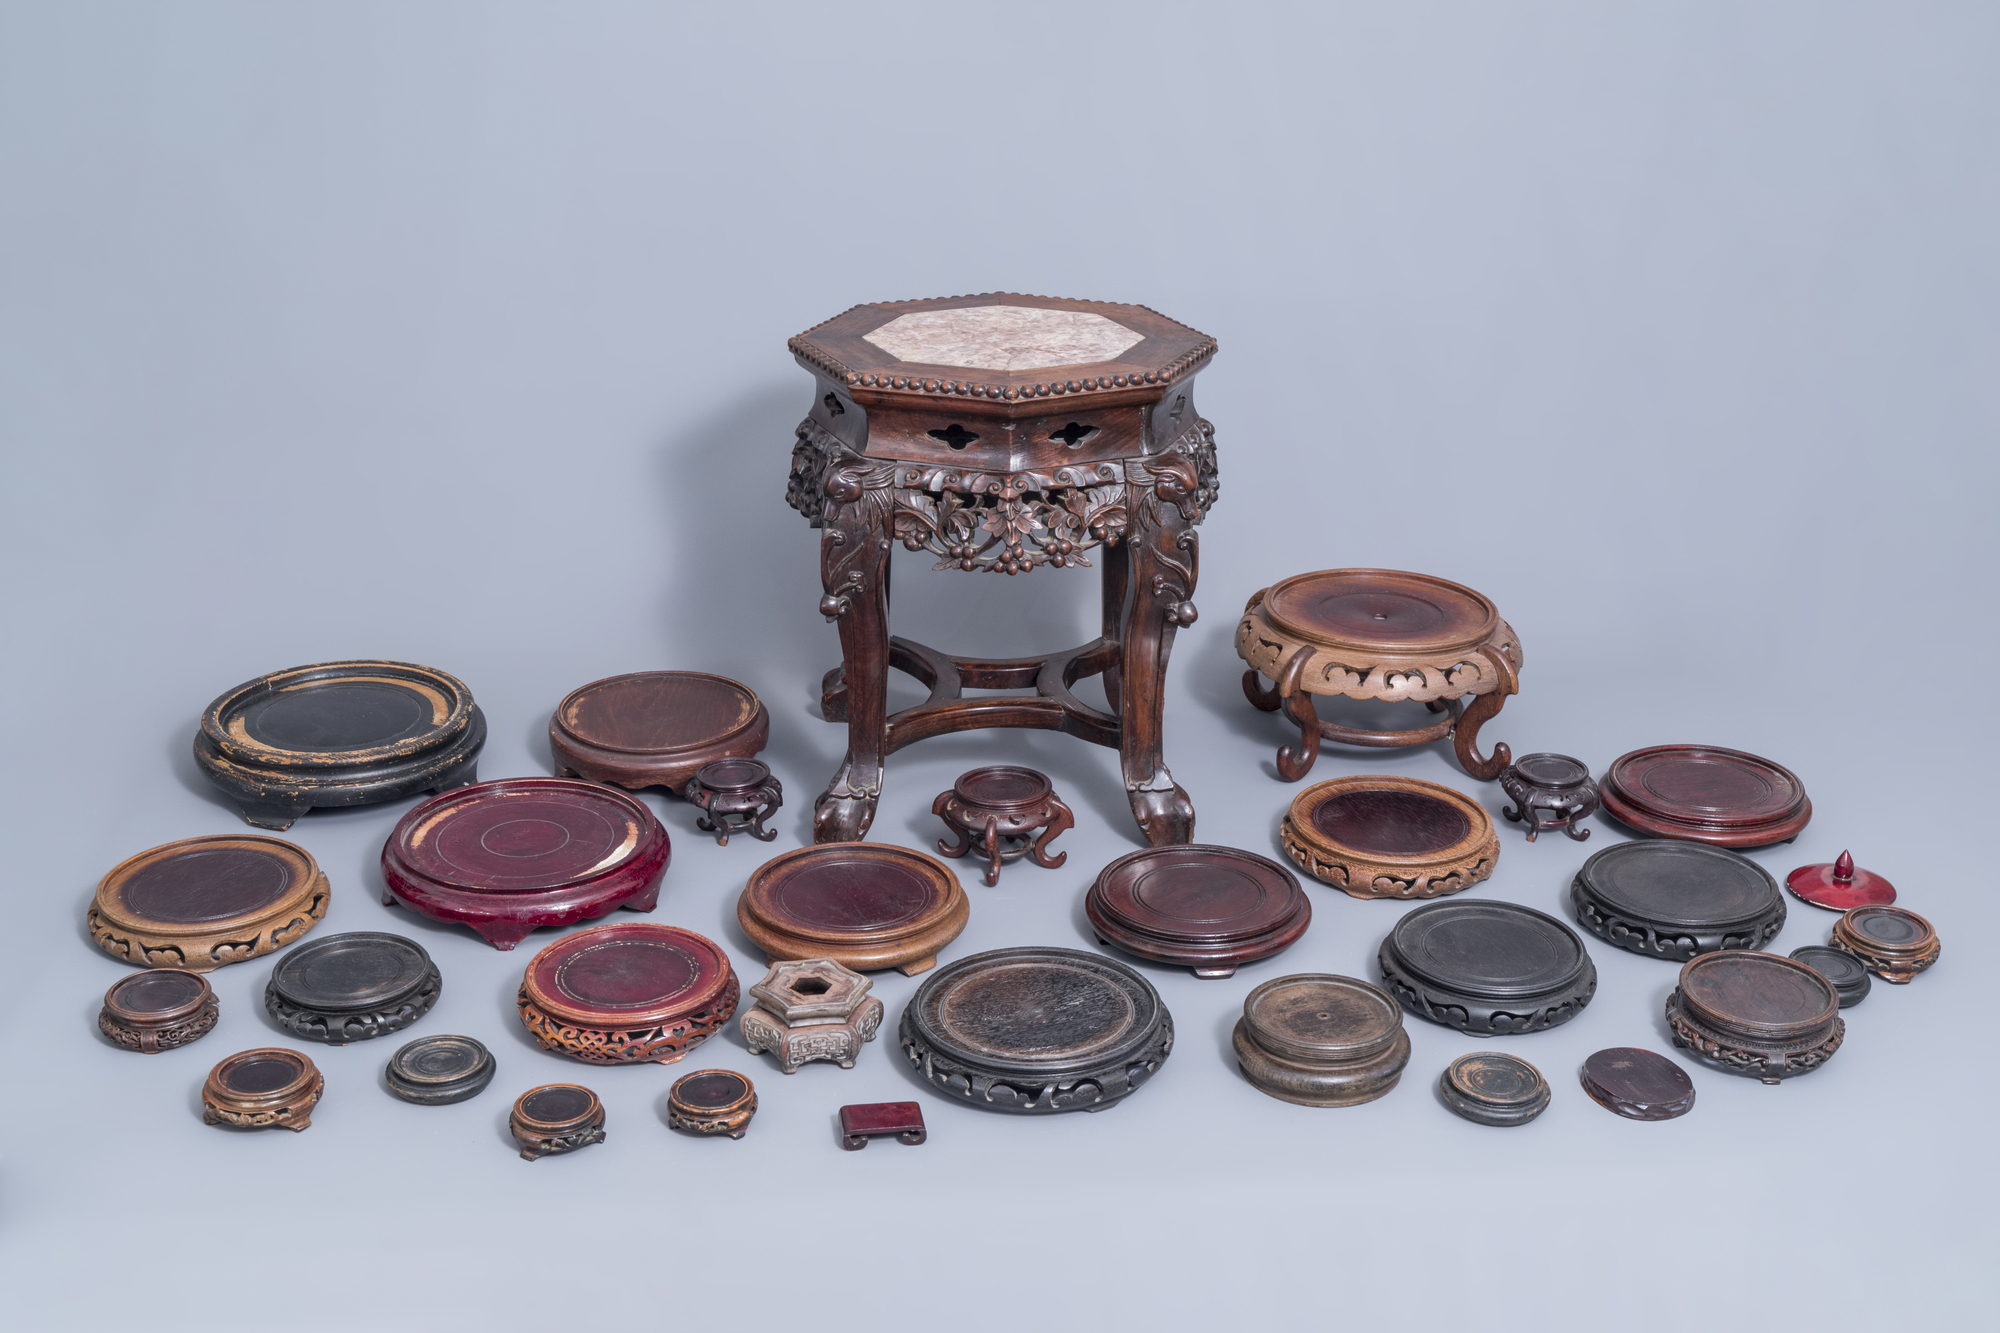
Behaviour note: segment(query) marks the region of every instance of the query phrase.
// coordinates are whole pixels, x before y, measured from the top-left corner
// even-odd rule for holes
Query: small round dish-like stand
[[[1692,1081],[1680,1066],[1663,1055],[1641,1048],[1620,1047],[1601,1050],[1586,1058],[1578,1072],[1584,1091],[1602,1107],[1624,1118],[1642,1121],[1664,1121],[1685,1115],[1694,1105],[1695,1091]]]
[[[989,766],[963,773],[949,790],[936,796],[932,812],[942,819],[955,836],[956,844],[940,839],[937,850],[945,857],[960,858],[976,847],[989,864],[984,881],[990,887],[998,884],[1002,864],[1030,855],[1039,866],[1054,869],[1066,864],[1067,852],[1049,855],[1048,843],[1075,824],[1073,813],[1056,795],[1048,778],[1037,770],[1015,766]]]
[[[725,758],[752,758],[764,748],[769,734],[769,713],[754,692],[735,681],[712,674],[682,671],[649,671],[616,676],[584,685],[564,698],[552,716],[548,734],[558,777],[579,777],[635,790],[660,785],[679,795],[701,766]]]
[[[1394,1089],[1410,1057],[1410,1044],[1396,1000],[1372,984],[1357,979],[1327,974],[1300,974],[1267,981],[1250,992],[1231,1038],[1240,1068],[1246,1079],[1266,1095],[1295,1104],[1318,1107],[1346,1107],[1373,1101]]]
[[[1232,976],[1240,965],[1273,956],[1301,938],[1311,921],[1311,905],[1296,879],[1283,865],[1249,852],[1226,847],[1169,845],[1142,849],[1117,858],[1102,870],[1085,896],[1085,912],[1100,941],[1150,960],[1188,966],[1200,979]]]
[[[523,1159],[533,1161],[545,1156],[562,1154],[605,1141],[605,1112],[599,1097],[588,1088],[571,1084],[549,1084],[531,1089],[516,1100],[509,1115],[509,1128]]]
[[[1573,880],[1569,897],[1579,923],[1597,937],[1635,954],[1678,962],[1720,950],[1760,950],[1779,933],[1788,913],[1774,877],[1753,861],[1726,849],[1693,842],[1654,840],[1619,843],[1590,856]]]
[[[445,672],[409,663],[373,659],[313,664],[261,676],[224,693],[204,710],[193,753],[206,776],[235,803],[252,826],[284,830],[312,809],[348,807],[397,800],[422,791],[441,791],[476,781],[478,758],[486,738],[485,717],[462,682]]]
[[[1439,1085],[1440,1100],[1455,1114],[1474,1123],[1496,1127],[1513,1127],[1526,1124],[1538,1117],[1549,1105],[1553,1094],[1540,1071],[1526,1061],[1498,1052],[1476,1052],[1455,1059],[1442,1074]]]
[[[189,1044],[211,1031],[218,1020],[218,1002],[211,986],[202,974],[173,968],[156,968],[124,977],[107,991],[98,1020],[99,1029],[109,1040],[124,1048],[152,1054]]]
[[[758,1106],[754,1086],[748,1078],[731,1070],[709,1069],[684,1075],[673,1084],[669,1092],[667,1123],[671,1128],[701,1135],[726,1135],[734,1140],[743,1138]]]
[[[537,927],[570,925],[624,907],[637,912],[653,911],[672,850],[666,829],[636,797],[597,783],[553,778],[516,778],[478,784],[435,796],[404,815],[385,843],[381,857],[385,905],[402,905],[432,920],[466,925],[497,949],[508,951]]]
[[[1799,779],[1781,765],[1748,753],[1714,746],[1664,745],[1631,752],[1614,761],[1598,786],[1602,810],[1637,832],[1741,850],[1794,840],[1811,819],[1812,806]]]
[[[1032,1115],[1107,1109],[1145,1084],[1169,1055],[1175,1035],[1171,1018],[1153,987],[1132,968],[1090,952],[1048,947],[997,949],[953,961],[927,979],[903,1011],[899,1033],[903,1052],[921,1078],[942,1094],[981,1108]]]
[[[1596,990],[1597,971],[1580,938],[1566,924],[1547,914],[1504,901],[1452,901],[1427,904],[1404,915],[1385,939],[1377,957],[1388,988],[1413,1014],[1476,1035],[1519,1034],[1540,1031],[1568,1022],[1586,1007]]]
[[[1236,631],[1236,652],[1249,665],[1242,681],[1247,698],[1259,710],[1282,711],[1300,730],[1299,744],[1279,749],[1276,766],[1283,781],[1298,781],[1314,767],[1322,739],[1365,747],[1400,748],[1451,738],[1460,764],[1471,777],[1491,781],[1508,765],[1512,754],[1504,743],[1482,757],[1477,748],[1479,731],[1516,691],[1523,658],[1518,639],[1489,599],[1465,586],[1427,575],[1375,569],[1337,569],[1293,576],[1252,595]],[[1314,695],[1422,704],[1440,719],[1426,727],[1392,731],[1359,729],[1321,720],[1312,701]]]
[[[1499,785],[1515,803],[1515,807],[1503,807],[1502,814],[1511,822],[1526,822],[1526,840],[1533,844],[1540,832],[1560,829],[1574,841],[1587,841],[1591,830],[1579,827],[1582,820],[1597,810],[1600,797],[1587,765],[1572,757],[1550,753],[1539,753],[1521,757],[1503,769],[1498,778]]]
[[[452,1034],[438,1034],[411,1041],[396,1051],[385,1069],[385,1078],[391,1093],[403,1101],[421,1105],[447,1105],[469,1100],[485,1090],[495,1075],[496,1063],[485,1046],[473,1038]]]
[[[1809,945],[1795,949],[1788,955],[1792,960],[1803,963],[1817,971],[1833,985],[1842,1009],[1856,1006],[1869,995],[1872,984],[1868,968],[1860,959],[1842,949],[1825,945]]]
[[[300,1052],[283,1048],[260,1048],[237,1053],[218,1063],[209,1074],[202,1090],[203,1119],[206,1124],[243,1129],[283,1128],[298,1132],[310,1127],[310,1115],[324,1091],[324,1079],[310,1058]]]
[[[1855,956],[1868,969],[1892,984],[1905,984],[1935,963],[1941,953],[1941,943],[1932,925],[1919,914],[1892,906],[1862,906],[1847,911],[1834,925],[1829,943]]]
[[[969,916],[969,901],[955,874],[937,858],[906,848],[870,843],[831,843],[800,848],[779,855],[753,872],[737,903],[737,919],[747,935],[773,961],[829,958],[859,972],[893,967],[911,976],[936,966],[938,951],[961,933]]]
[[[301,848],[279,839],[249,835],[224,835],[183,839],[141,852],[114,867],[99,883],[86,920],[92,936],[110,955],[138,965],[201,972],[263,956],[296,942],[324,918],[330,898],[329,883],[313,858]]]
[[[1818,1069],[1838,1051],[1844,1037],[1844,1021],[1839,1016],[1840,999],[1833,983],[1809,965],[1770,953],[1740,951],[1700,955],[1683,965],[1677,986],[1668,996],[1664,1010],[1676,1044],[1723,1068],[1759,1078],[1768,1085]]]
[[[1479,802],[1440,784],[1397,776],[1361,775],[1324,781],[1302,791],[1293,801],[1280,827],[1281,842],[1290,858],[1313,877],[1358,898],[1426,899],[1456,893],[1491,876],[1501,848],[1491,820]]]
[[[431,1010],[441,993],[441,974],[423,947],[403,936],[374,932],[354,932],[317,938],[292,950],[276,963],[265,991],[265,1008],[272,1018],[295,1036],[336,1046],[402,1031]]]
[[[593,1064],[674,1063],[723,1027],[735,1013],[741,988],[724,950],[703,936],[677,927],[652,922],[622,922],[588,928],[553,942],[529,963],[516,1001],[523,1023],[543,1049]]]

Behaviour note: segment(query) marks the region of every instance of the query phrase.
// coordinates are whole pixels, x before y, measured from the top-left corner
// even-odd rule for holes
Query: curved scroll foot
[[[1576,819],[1572,818],[1570,822],[1564,826],[1564,832],[1573,840],[1580,842],[1587,841],[1592,831],[1587,828],[1579,828]]]
[[[1504,818],[1511,822],[1519,822],[1523,817],[1523,812],[1518,811],[1510,806],[1503,806],[1502,813]]]
[[[1300,781],[1314,766],[1319,754],[1322,731],[1320,721],[1310,695],[1301,691],[1284,698],[1284,714],[1299,725],[1301,735],[1298,745],[1281,747],[1277,753],[1276,764],[1280,778],[1288,782]]]
[[[1461,765],[1470,776],[1485,781],[1496,779],[1503,770],[1511,764],[1511,748],[1504,742],[1494,744],[1491,757],[1481,758],[1477,746],[1479,728],[1499,712],[1506,696],[1497,692],[1476,697],[1461,716],[1453,735],[1454,749]]]
[[[1032,845],[1031,852],[1034,862],[1044,868],[1059,869],[1067,862],[1067,850],[1050,856],[1048,846],[1059,834],[1074,827],[1074,816],[1072,811],[1051,793],[1049,807],[1053,817],[1048,825]]]
[[[814,843],[857,842],[864,839],[875,815],[877,797],[864,797],[821,795],[816,802],[814,816]]]
[[[1277,711],[1282,701],[1276,687],[1268,688],[1263,687],[1261,673],[1254,668],[1245,671],[1242,681],[1243,690],[1249,702],[1261,711],[1270,712]]]
[[[1192,843],[1195,815],[1191,800],[1185,791],[1176,784],[1165,790],[1136,790],[1128,792],[1128,800],[1142,833],[1153,846],[1182,845]]]

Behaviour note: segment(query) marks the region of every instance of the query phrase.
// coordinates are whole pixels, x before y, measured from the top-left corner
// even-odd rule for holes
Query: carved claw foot
[[[273,804],[240,804],[239,809],[246,822],[256,827],[279,831],[287,830],[300,818],[307,814],[311,807],[304,805],[294,805]]]
[[[1242,687],[1249,702],[1261,711],[1274,712],[1280,707],[1282,700],[1276,688],[1263,686],[1260,672],[1253,668],[1246,671],[1242,679]]]
[[[1189,795],[1176,784],[1165,790],[1136,790],[1128,792],[1128,799],[1136,821],[1151,846],[1191,844],[1195,823],[1195,814]]]
[[[857,842],[864,839],[875,815],[878,798],[823,795],[815,803],[814,822],[814,840],[816,844],[839,842]]]

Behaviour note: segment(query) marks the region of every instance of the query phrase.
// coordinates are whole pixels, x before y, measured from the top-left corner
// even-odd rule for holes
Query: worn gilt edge
[[[1263,610],[1260,591],[1245,611],[1235,634],[1237,656],[1269,679],[1278,681],[1293,653],[1305,648],[1313,653],[1301,677],[1301,687],[1311,694],[1397,701],[1427,702],[1490,693],[1503,687],[1499,671],[1476,650],[1448,661],[1402,660],[1369,664],[1362,658],[1350,663],[1340,660],[1339,651],[1291,637],[1271,624]],[[1525,659],[1512,627],[1503,620],[1484,644],[1504,653],[1518,673]]]
[[[673,1063],[722,1028],[735,1013],[739,999],[738,988],[732,983],[713,1006],[675,1023],[621,1030],[592,1028],[559,1022],[545,1014],[533,1003],[525,986],[517,993],[517,1007],[522,1021],[543,1049],[590,1063],[609,1065],[642,1062]]]
[[[1331,859],[1300,837],[1289,812],[1281,822],[1281,842],[1290,859],[1315,879],[1337,888],[1356,898],[1367,900],[1390,898],[1404,900],[1427,899],[1455,894],[1491,876],[1498,851],[1497,837],[1489,838],[1469,861],[1413,873],[1407,868],[1370,863],[1357,858]]]
[[[1732,1044],[1730,1039],[1691,1020],[1679,1006],[1680,993],[1677,988],[1669,996],[1663,1008],[1671,1029],[1673,1044],[1735,1071],[1776,1079],[1807,1073],[1820,1067],[1837,1052],[1844,1040],[1845,1020],[1836,1017],[1831,1035],[1824,1040],[1771,1044],[1775,1049],[1768,1051],[1752,1051]]]

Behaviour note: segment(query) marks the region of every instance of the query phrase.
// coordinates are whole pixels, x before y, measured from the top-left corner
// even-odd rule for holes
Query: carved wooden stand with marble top
[[[1130,806],[1148,841],[1156,845],[1191,841],[1195,812],[1163,761],[1161,715],[1165,672],[1175,630],[1194,622],[1198,524],[1218,492],[1212,428],[1193,406],[1191,381],[1217,350],[1214,340],[1141,306],[1003,294],[860,305],[790,341],[797,362],[817,376],[812,412],[797,428],[787,500],[822,532],[823,615],[838,625],[844,662],[823,681],[823,714],[849,725],[848,754],[815,807],[815,841],[859,841],[873,822],[887,754],[927,736],[991,727],[1049,728],[1118,749]],[[1014,574],[1102,562],[1102,636],[1086,645],[1040,657],[961,659],[888,633],[889,554],[898,543],[938,556],[936,568]],[[931,691],[927,702],[891,715],[886,708],[889,668],[912,674]],[[1071,693],[1076,680],[1101,673],[1110,712],[1088,706]],[[965,698],[962,691],[1034,688],[1035,696]]]

